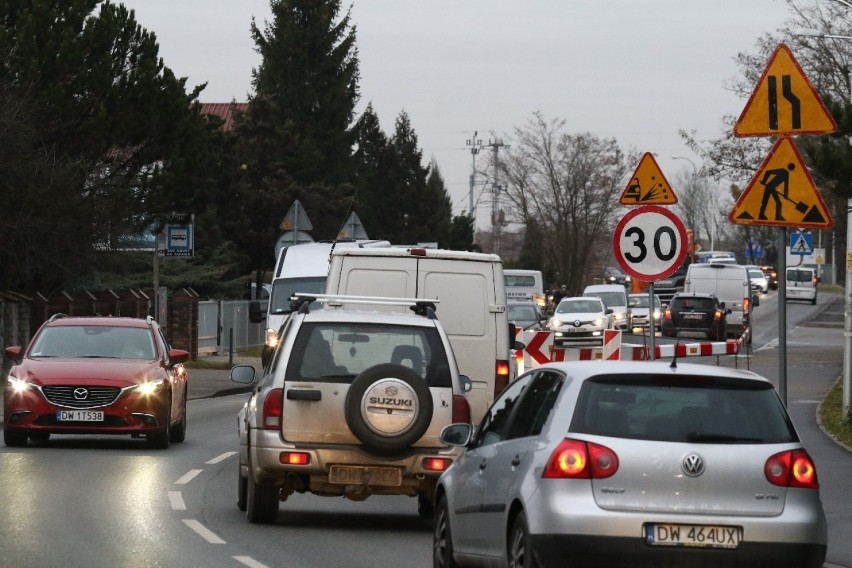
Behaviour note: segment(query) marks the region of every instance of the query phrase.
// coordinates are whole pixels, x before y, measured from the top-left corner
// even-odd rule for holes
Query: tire
[[[507,543],[507,556],[509,568],[537,568],[538,564],[535,559],[531,544],[528,527],[524,512],[519,512],[514,521],[510,533],[510,537]]]
[[[28,436],[26,433],[22,433],[14,432],[4,428],[4,444],[9,447],[25,447],[27,444]]]
[[[158,431],[146,435],[146,442],[148,447],[154,449],[159,449],[163,450],[168,448],[170,444],[171,434],[171,396],[169,396],[166,407],[166,411],[167,415],[164,426]]]
[[[248,478],[242,475],[242,464],[240,464],[238,459],[238,477],[237,506],[239,510],[245,512],[247,508]]]
[[[449,510],[446,497],[442,497],[437,505],[435,525],[433,535],[433,568],[459,568],[453,557],[453,546],[451,529],[449,515]]]
[[[249,522],[255,524],[274,524],[277,520],[279,504],[279,488],[275,486],[258,485],[254,480],[250,472],[247,478],[246,497],[246,516]]]
[[[170,441],[173,443],[180,443],[184,442],[186,438],[187,422],[187,397],[188,393],[185,389],[182,407],[182,414],[181,419],[177,426],[171,429],[170,434]]]
[[[345,401],[345,419],[350,431],[369,449],[380,454],[393,454],[409,447],[422,437],[431,422],[433,411],[432,395],[426,383],[412,370],[404,366],[393,364],[380,364],[366,369],[354,379],[347,393]],[[396,435],[383,435],[373,430],[367,422],[367,418],[362,410],[362,405],[365,394],[379,382],[392,379],[400,381],[409,387],[417,401],[418,409],[408,428]]]

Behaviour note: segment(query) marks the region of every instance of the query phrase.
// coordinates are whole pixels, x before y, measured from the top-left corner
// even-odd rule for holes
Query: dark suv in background
[[[673,297],[664,313],[662,323],[662,336],[677,337],[684,332],[703,333],[711,340],[722,341],[726,340],[726,314],[730,313],[730,309],[726,309],[724,303],[720,303],[716,295],[703,293],[679,293]]]

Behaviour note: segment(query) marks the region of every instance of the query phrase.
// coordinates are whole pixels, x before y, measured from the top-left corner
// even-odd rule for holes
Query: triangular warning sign
[[[789,137],[781,137],[777,141],[757,172],[739,198],[729,214],[729,220],[735,224],[757,225],[789,227],[831,228],[833,221],[796,146]]]
[[[788,134],[822,134],[834,132],[837,128],[836,123],[786,45],[780,44],[776,49],[756,87],[734,127],[734,134],[738,137],[761,136],[772,136]]]
[[[313,230],[312,224],[308,218],[306,212],[301,204],[299,200],[295,200],[282,221],[279,226],[280,229],[287,231],[291,230],[296,231],[309,231]]]
[[[618,203],[625,205],[648,205],[653,204],[657,205],[676,204],[677,198],[651,153],[645,153],[622,194]]]
[[[344,224],[338,232],[338,238],[360,239],[365,240],[369,238],[359,217],[356,212],[352,211]]]

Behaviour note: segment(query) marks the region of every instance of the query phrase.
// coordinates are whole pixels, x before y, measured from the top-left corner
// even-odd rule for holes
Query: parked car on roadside
[[[816,466],[797,434],[782,401],[769,380],[750,371],[687,363],[568,362],[547,364],[523,374],[498,397],[476,429],[469,424],[451,425],[442,432],[442,441],[460,446],[461,455],[439,480],[433,537],[433,566],[638,567],[678,566],[820,568],[826,556],[827,524],[821,500]]]
[[[600,298],[593,296],[590,297],[575,297],[563,298],[548,321],[547,328],[554,332],[554,345],[559,346],[570,343],[583,342],[603,343],[604,330],[613,328],[612,319],[613,310],[607,307]]]
[[[460,374],[447,334],[435,315],[434,302],[330,295],[301,296],[281,331],[281,339],[261,381],[252,365],[236,366],[231,370],[232,381],[257,385],[238,416],[239,461],[238,506],[252,523],[275,523],[280,503],[294,493],[344,497],[358,502],[374,495],[404,495],[418,498],[418,512],[423,516],[432,516],[434,491],[439,475],[452,463],[458,451],[439,440],[441,429],[452,422],[470,422],[471,410],[466,396],[471,382]],[[396,304],[410,306],[415,313],[377,311]],[[325,309],[311,309],[312,302],[323,302]],[[358,306],[343,310],[342,303]]]
[[[786,274],[786,280],[787,284],[785,301],[796,300],[805,300],[814,305],[817,303],[817,285],[819,280],[814,269],[809,267],[792,267],[787,269]]]
[[[5,387],[4,408],[4,443],[8,446],[25,446],[28,441],[46,441],[54,434],[121,434],[145,438],[149,447],[165,449],[173,442],[184,442],[187,426],[187,372],[182,363],[189,359],[189,351],[171,348],[158,324],[150,317],[143,319],[120,317],[70,317],[57,313],[41,326],[27,347],[13,346],[5,348],[5,355],[12,363]]]
[[[668,337],[677,337],[683,333],[696,333],[705,335],[708,339],[725,342],[727,333],[726,314],[731,311],[712,294],[698,293],[682,293],[675,296],[664,311],[661,328],[661,335]]]

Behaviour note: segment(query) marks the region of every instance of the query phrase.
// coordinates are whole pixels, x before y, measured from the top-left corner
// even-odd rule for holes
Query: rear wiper
[[[729,435],[708,433],[707,434],[689,433],[686,438],[688,442],[711,443],[715,442],[738,443],[762,443],[764,439],[756,438],[752,438]]]

